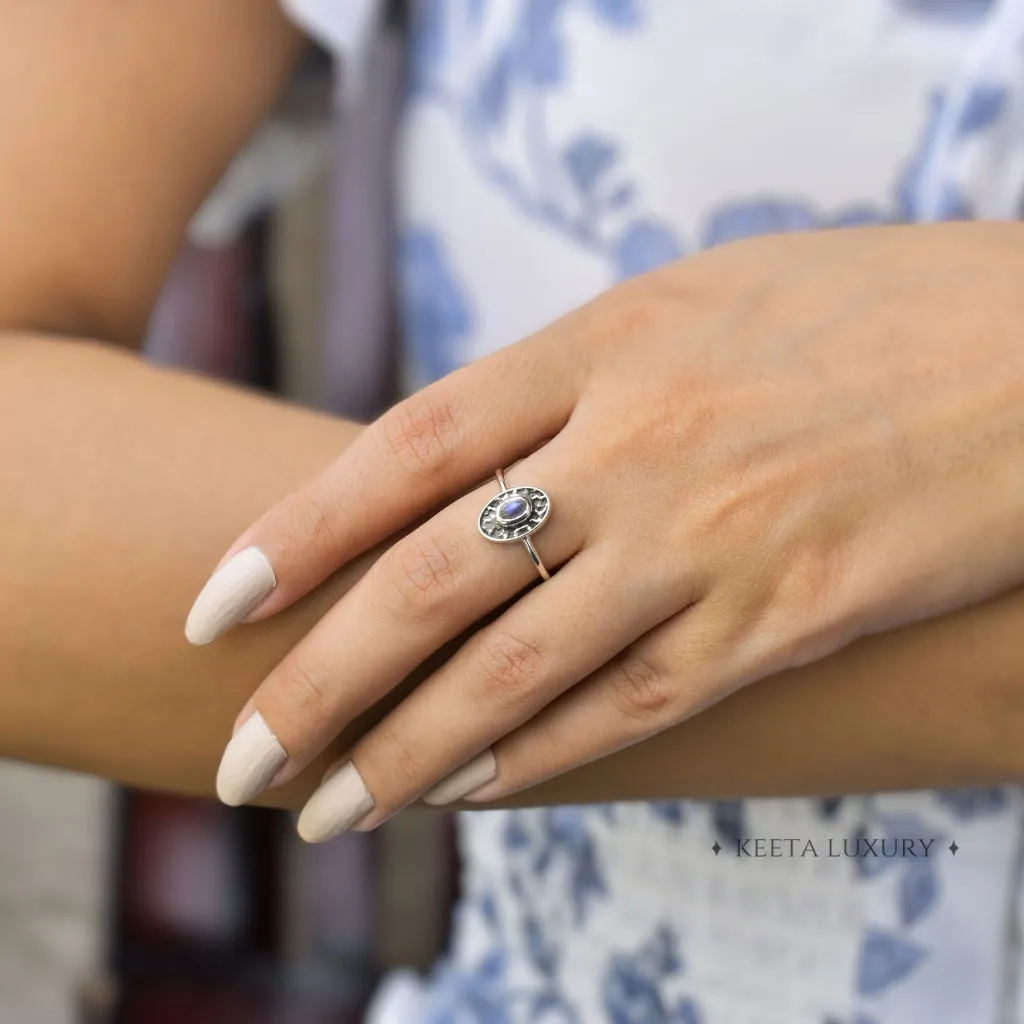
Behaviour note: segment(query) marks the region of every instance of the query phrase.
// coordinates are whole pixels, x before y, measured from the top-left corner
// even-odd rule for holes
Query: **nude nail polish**
[[[299,818],[297,828],[300,837],[307,842],[314,843],[324,842],[344,832],[357,823],[374,808],[375,803],[353,763],[348,762],[340,769],[328,776],[308,801]]]
[[[462,798],[496,777],[497,773],[497,763],[492,751],[488,748],[452,773],[423,795],[424,802],[436,806],[444,805]]]
[[[257,547],[251,546],[240,551],[214,572],[198,596],[189,614],[185,628],[186,636],[190,643],[197,645],[208,644],[245,619],[275,589],[277,582],[273,568],[266,555]]]
[[[226,747],[218,772],[216,786],[219,799],[228,806],[239,806],[252,800],[264,790],[278,773],[287,760],[288,755],[259,712],[255,713],[239,728]]]

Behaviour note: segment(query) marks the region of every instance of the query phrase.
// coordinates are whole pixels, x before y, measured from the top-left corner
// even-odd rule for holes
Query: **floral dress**
[[[411,0],[409,91],[398,165],[399,274],[411,386],[418,386],[542,326],[625,278],[708,247],[764,233],[953,218],[1015,218],[1024,196],[1024,1],[1003,0]],[[1024,851],[1020,794],[1009,787],[817,799],[678,801],[482,812],[459,816],[464,880],[451,949],[429,977],[398,976],[386,983],[370,1017],[377,1024],[1002,1024],[1024,1020],[1020,940]]]

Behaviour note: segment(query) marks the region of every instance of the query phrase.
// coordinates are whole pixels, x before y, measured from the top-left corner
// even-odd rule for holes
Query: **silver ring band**
[[[529,538],[524,538],[523,543],[528,553],[542,580],[546,581],[550,579],[550,574],[544,564],[532,542]]]
[[[486,539],[501,543],[521,541],[543,581],[550,580],[550,575],[530,537],[547,521],[551,504],[548,495],[541,489],[529,486],[508,487],[503,470],[497,469],[495,474],[500,490],[499,494],[485,505],[479,516],[478,525],[481,533]]]

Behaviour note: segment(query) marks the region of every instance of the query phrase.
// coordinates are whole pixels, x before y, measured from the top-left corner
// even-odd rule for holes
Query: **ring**
[[[550,579],[550,575],[530,539],[530,535],[538,530],[547,519],[550,511],[550,498],[543,490],[532,486],[508,487],[502,470],[498,469],[495,474],[501,490],[499,494],[488,502],[480,513],[478,524],[481,534],[489,540],[501,543],[521,540],[543,581]]]

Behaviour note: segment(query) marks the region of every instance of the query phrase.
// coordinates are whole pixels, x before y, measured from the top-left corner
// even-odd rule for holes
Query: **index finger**
[[[395,406],[368,427],[328,469],[275,505],[236,540],[195,601],[186,624],[186,636],[192,644],[208,644],[240,622],[266,619],[305,595],[351,559],[495,472],[529,453],[564,427],[575,404],[580,373],[567,356],[566,348],[535,336],[450,374]]]

